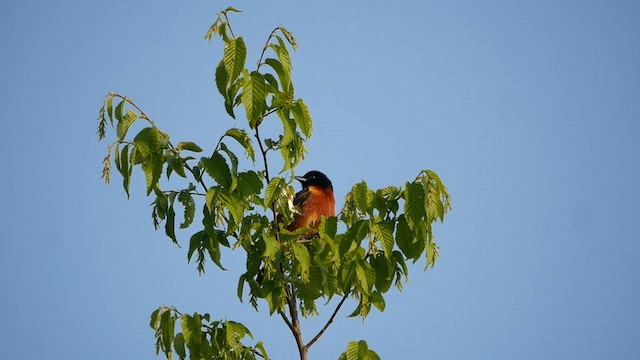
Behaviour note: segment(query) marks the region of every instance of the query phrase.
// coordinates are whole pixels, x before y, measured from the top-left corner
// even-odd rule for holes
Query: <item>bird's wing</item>
[[[303,188],[302,190],[297,193],[296,194],[293,201],[294,206],[301,207],[304,202],[308,199],[311,193],[311,191],[307,188]]]

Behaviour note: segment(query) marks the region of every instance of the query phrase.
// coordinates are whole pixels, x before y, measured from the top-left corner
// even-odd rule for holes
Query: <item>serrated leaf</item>
[[[215,72],[215,80],[216,86],[221,95],[226,99],[227,97],[227,89],[229,82],[229,76],[226,69],[225,64],[223,60],[221,60],[218,65]]]
[[[376,276],[375,287],[380,293],[384,293],[388,291],[391,286],[393,279],[393,271],[394,269],[389,266],[389,262],[395,260],[391,259],[389,261],[386,257],[382,256],[378,256],[370,258],[370,263],[374,271]]]
[[[230,186],[230,189],[234,189],[237,185],[237,181],[236,176],[237,178],[238,159],[234,152],[233,152],[228,148],[224,142],[220,142],[219,147],[219,151],[221,151],[225,153],[229,159],[231,163],[230,173],[231,173],[232,182]]]
[[[182,316],[182,331],[184,338],[186,344],[188,348],[191,355],[195,356],[199,356],[203,337],[202,334],[202,324],[200,315],[196,313],[192,316],[186,315],[186,314]]]
[[[386,303],[383,297],[379,292],[375,291],[372,291],[370,299],[372,304],[381,312],[385,311]]]
[[[182,333],[179,333],[175,335],[174,340],[174,347],[176,354],[181,358],[179,359],[184,359],[186,358],[186,354],[184,337]]]
[[[439,249],[438,245],[432,240],[427,242],[425,249],[426,255],[426,262],[425,269],[429,267],[433,267],[434,266],[437,259],[438,259],[439,255],[438,249]]]
[[[138,117],[138,115],[135,111],[131,109],[127,109],[126,113],[118,123],[117,126],[116,132],[118,139],[122,141],[125,138],[129,128]]]
[[[135,137],[133,141],[137,149],[144,158],[149,158],[154,153],[159,152],[160,142],[160,135],[156,127],[146,127],[139,132]]]
[[[293,245],[293,249],[296,259],[300,265],[300,275],[303,283],[307,283],[309,280],[310,256],[308,250],[304,244],[296,241]]]
[[[233,82],[240,74],[243,70],[246,58],[246,46],[242,37],[237,37],[239,38],[231,39],[225,43],[223,58],[223,62],[227,73],[229,77],[229,82]]]
[[[263,185],[262,181],[256,172],[252,171],[244,172],[238,174],[238,187],[240,192],[243,197],[247,197],[259,194],[262,189]]]
[[[160,324],[160,328],[162,336],[164,352],[168,357],[171,352],[174,334],[175,319],[172,315],[170,311],[165,311],[161,316]]]
[[[167,210],[166,216],[165,227],[165,232],[168,237],[170,237],[173,242],[177,244],[178,243],[176,238],[175,231],[175,212],[173,208],[173,204],[171,204]]]
[[[419,245],[415,237],[406,220],[405,215],[399,215],[397,223],[398,221],[396,232],[396,242],[399,248],[403,252],[404,256],[410,259],[416,259],[420,256],[421,250]]]
[[[285,180],[279,177],[273,177],[269,183],[265,191],[265,207],[270,207],[273,202],[277,200],[277,199],[281,194],[283,188],[285,184]]]
[[[358,261],[356,268],[356,277],[359,284],[362,288],[363,293],[369,295],[372,288],[375,282],[375,273],[371,267],[370,264],[365,261]]]
[[[413,229],[419,225],[419,223],[424,222],[426,216],[425,207],[425,192],[422,184],[416,183],[407,183],[404,195],[405,202],[404,207],[405,216],[409,227]]]
[[[195,213],[195,202],[192,195],[186,191],[181,191],[178,196],[178,200],[184,207],[184,221],[180,224],[180,228],[186,228],[190,226],[194,219]]]
[[[111,125],[113,126],[114,121],[113,118],[114,117],[113,110],[113,96],[110,95],[106,97],[106,106],[105,106],[108,117]]]
[[[263,117],[266,106],[266,87],[264,78],[259,72],[255,71],[249,73],[245,70],[243,85],[243,91],[241,97],[246,113],[249,124],[251,128],[255,128],[259,120]]]
[[[116,107],[114,115],[117,121],[121,121],[123,117],[124,111],[124,107],[127,101],[127,99],[125,96]]]
[[[313,126],[311,116],[309,110],[302,100],[303,99],[298,99],[291,106],[290,110],[294,118],[297,125],[306,138],[310,138],[313,131]]]
[[[220,230],[216,230],[214,233],[214,236],[207,236],[206,239],[208,239],[207,248],[210,258],[221,270],[226,270],[221,262],[221,255],[220,244],[223,240],[226,241],[225,237],[224,232]]]
[[[368,196],[370,191],[365,181],[360,182],[354,185],[351,191],[352,198],[358,210],[363,213],[367,213],[369,209],[369,198]]]
[[[149,324],[152,329],[157,330],[159,325],[158,318],[159,320],[159,316],[163,310],[163,308],[161,307],[152,312],[150,319],[150,323]]]
[[[292,65],[289,53],[285,44],[281,37],[276,35],[275,37],[279,44],[271,44],[271,47],[274,49],[283,68],[283,71],[290,75],[292,69]]]
[[[394,229],[394,222],[390,221],[380,221],[382,222],[375,223],[372,228],[373,231],[377,240],[381,242],[386,257],[390,257],[392,253],[394,245],[393,233]]]
[[[147,196],[152,192],[161,176],[164,163],[164,155],[161,153],[152,153],[150,158],[145,159],[141,167],[145,175],[147,188]]]
[[[202,149],[196,144],[192,142],[186,141],[184,142],[179,142],[177,145],[178,150],[186,150],[194,152],[202,152]]]
[[[186,174],[184,169],[184,165],[181,159],[172,152],[169,152],[167,156],[168,169],[170,169],[174,171],[180,176],[184,178],[186,178]]]
[[[120,157],[121,167],[121,173],[123,177],[123,186],[128,198],[131,196],[129,192],[131,175],[132,169],[133,171],[132,165],[129,160],[129,155],[128,151],[130,146],[128,144],[123,147],[122,152]]]
[[[262,342],[260,340],[255,346],[256,348],[260,350],[260,354],[264,360],[269,360],[269,358]]]
[[[276,73],[280,82],[281,89],[283,93],[288,93],[291,87],[290,82],[291,84],[290,72],[286,72],[283,66],[279,60],[272,58],[265,59],[265,63],[273,69]],[[291,100],[293,97],[291,93]]]
[[[226,188],[230,187],[232,179],[230,170],[226,160],[220,153],[216,152],[210,159],[205,157],[201,158],[201,162],[204,169],[211,178],[213,178],[217,183]]]
[[[239,144],[245,148],[246,154],[248,156],[255,162],[255,152],[253,146],[252,141],[248,134],[243,129],[231,128],[225,134],[225,136],[229,136],[236,140]]]
[[[190,262],[194,252],[201,246],[202,241],[202,237],[207,235],[206,231],[202,230],[193,234],[190,239],[189,244],[189,248],[188,252],[187,257],[188,262]]]

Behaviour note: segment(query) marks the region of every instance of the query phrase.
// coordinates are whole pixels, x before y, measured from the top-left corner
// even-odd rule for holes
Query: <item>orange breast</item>
[[[335,215],[335,198],[331,189],[322,188],[314,186],[309,186],[310,195],[304,202],[301,207],[301,213],[295,215],[293,223],[286,228],[290,231],[294,231],[297,229],[306,227],[311,228],[317,228],[321,220],[322,216],[329,217]]]

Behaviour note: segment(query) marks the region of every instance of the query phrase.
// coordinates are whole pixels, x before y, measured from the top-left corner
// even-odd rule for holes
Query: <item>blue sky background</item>
[[[153,332],[148,326],[149,313],[162,304],[244,322],[275,359],[295,359],[295,344],[281,319],[256,312],[235,299],[235,286],[243,260],[227,251],[222,259],[229,272],[210,271],[198,278],[194,264],[186,264],[186,248],[178,249],[159,231],[154,233],[141,172],[135,173],[132,198],[127,201],[117,176],[109,187],[99,179],[107,142],[96,142],[97,111],[108,90],[131,96],[174,140],[191,140],[208,147],[233,123],[225,114],[212,78],[222,47],[202,40],[217,11],[231,4],[246,12],[232,17],[234,30],[247,39],[250,63],[255,63],[268,32],[281,23],[295,34],[301,47],[293,57],[296,92],[311,108],[316,132],[308,143],[309,155],[298,171],[321,169],[333,180],[339,205],[352,184],[365,179],[373,188],[404,183],[424,167],[437,171],[450,189],[454,208],[443,226],[436,227],[441,257],[435,268],[422,273],[423,262],[416,263],[403,292],[390,291],[385,313],[373,312],[365,323],[344,317],[355,307],[351,301],[322,339],[311,350],[311,359],[337,358],[351,339],[365,339],[382,358],[487,359],[633,359],[640,353],[640,211],[640,3],[633,1],[449,1],[349,2],[179,1],[37,1],[13,0],[0,3],[0,142],[4,149],[0,162],[3,205],[0,209],[1,354],[6,359],[155,359]],[[320,318],[302,324],[308,340],[329,316],[326,310]],[[181,232],[180,240],[184,245],[191,233]]]

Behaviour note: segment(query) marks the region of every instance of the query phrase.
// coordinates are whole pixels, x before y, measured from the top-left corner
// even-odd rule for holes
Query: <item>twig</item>
[[[331,324],[345,301],[349,295],[345,295],[342,299],[338,304],[336,308],[327,322],[324,326],[319,332],[305,347],[307,349],[311,347],[323,334],[328,328]]]

